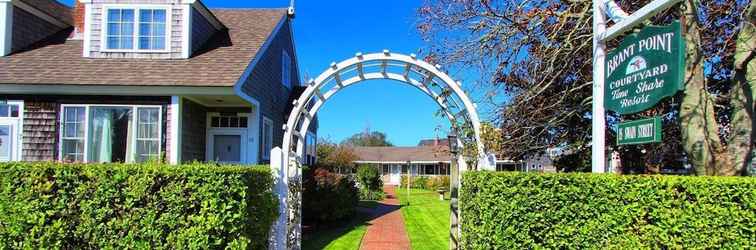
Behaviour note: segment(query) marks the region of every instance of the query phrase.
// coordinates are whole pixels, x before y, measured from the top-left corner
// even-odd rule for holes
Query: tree
[[[353,167],[354,163],[358,158],[356,154],[347,146],[334,143],[329,140],[321,137],[318,141],[317,150],[317,154],[318,160],[317,165],[331,170],[335,170],[336,168]]]
[[[392,142],[389,142],[385,133],[376,131],[370,131],[370,129],[366,129],[365,131],[353,135],[342,142],[342,144],[353,146],[367,146],[371,147],[380,146],[393,146]]]
[[[503,130],[502,154],[515,158],[552,147],[565,147],[581,154],[588,154],[591,137],[592,35],[592,0],[473,1],[428,0],[419,10],[420,21],[418,29],[428,43],[426,59],[448,65],[456,70],[468,70],[481,76],[473,88],[486,89],[485,98],[478,102],[494,104],[501,112],[494,121]],[[676,164],[686,157],[699,169],[712,167],[720,171],[698,171],[707,174],[732,174],[740,171],[722,171],[729,166],[733,169],[742,169],[753,147],[753,40],[753,4],[743,0],[694,1],[686,0],[687,12],[685,26],[689,28],[685,38],[689,41],[687,85],[688,90],[674,97],[665,99],[653,109],[632,115],[608,114],[607,127],[611,128],[620,121],[658,115],[664,118],[664,144],[619,147],[622,155],[641,155],[648,172],[655,168]],[[650,19],[646,24],[666,24],[680,17],[681,4]],[[631,13],[651,1],[619,1],[623,9]],[[614,132],[607,130],[607,145],[614,145]],[[620,39],[608,42],[608,48],[616,47]],[[505,102],[495,98],[506,96]]]

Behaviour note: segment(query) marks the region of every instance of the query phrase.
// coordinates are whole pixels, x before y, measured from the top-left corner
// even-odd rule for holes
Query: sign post
[[[606,124],[604,104],[605,82],[606,72],[605,68],[606,58],[606,41],[620,35],[635,26],[641,23],[650,17],[670,7],[674,4],[683,0],[655,0],[648,4],[629,16],[625,16],[624,12],[620,14],[614,13],[622,10],[611,0],[593,0],[593,87],[592,110],[592,172],[597,173],[606,173],[605,134]],[[606,11],[612,12],[610,16],[620,20],[614,20],[615,24],[607,30],[606,22]]]

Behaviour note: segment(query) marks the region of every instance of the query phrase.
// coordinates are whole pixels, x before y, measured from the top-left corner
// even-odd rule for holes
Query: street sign
[[[618,126],[617,135],[617,145],[625,145],[640,144],[660,142],[662,141],[662,123],[660,117],[657,116],[652,118],[632,121],[620,123]]]
[[[676,20],[673,24],[665,26],[649,26],[643,29],[639,33],[628,35],[615,50],[608,53],[605,65],[606,82],[604,107],[608,110],[612,110],[620,114],[633,114],[651,108],[664,98],[675,94],[680,90],[684,89],[683,82],[685,67],[684,57],[685,49],[685,43],[680,31],[680,22]]]

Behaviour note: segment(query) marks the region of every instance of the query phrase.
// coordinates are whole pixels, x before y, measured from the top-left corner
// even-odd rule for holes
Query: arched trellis
[[[276,189],[280,203],[280,216],[271,233],[271,248],[280,249],[299,248],[300,237],[301,189],[301,171],[306,133],[317,112],[327,100],[346,87],[368,80],[387,79],[411,85],[433,99],[450,122],[453,130],[459,135],[457,145],[472,145],[476,146],[478,168],[487,168],[485,159],[486,155],[481,138],[480,122],[475,106],[461,88],[461,84],[455,81],[440,69],[439,65],[434,65],[419,59],[413,54],[409,55],[397,54],[385,50],[381,53],[363,54],[357,53],[355,57],[333,64],[315,79],[309,80],[307,88],[293,104],[293,108],[283,129],[285,133],[281,149],[275,148],[271,153],[271,166],[276,176]],[[456,171],[467,168],[465,160],[461,157],[455,157],[457,166]]]

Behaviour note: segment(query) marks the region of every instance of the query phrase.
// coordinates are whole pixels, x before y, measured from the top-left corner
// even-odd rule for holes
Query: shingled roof
[[[228,28],[227,32],[221,31],[208,41],[204,47],[190,59],[122,59],[86,58],[82,56],[83,41],[66,39],[73,30],[67,30],[34,45],[28,49],[0,58],[0,84],[52,84],[75,85],[120,85],[143,86],[183,86],[226,87],[235,85],[267,39],[286,14],[286,9],[211,9],[212,13]]]
[[[417,147],[353,147],[353,152],[358,156],[358,161],[371,162],[396,162],[419,161],[449,162],[451,158],[448,147],[444,146],[421,146]]]

